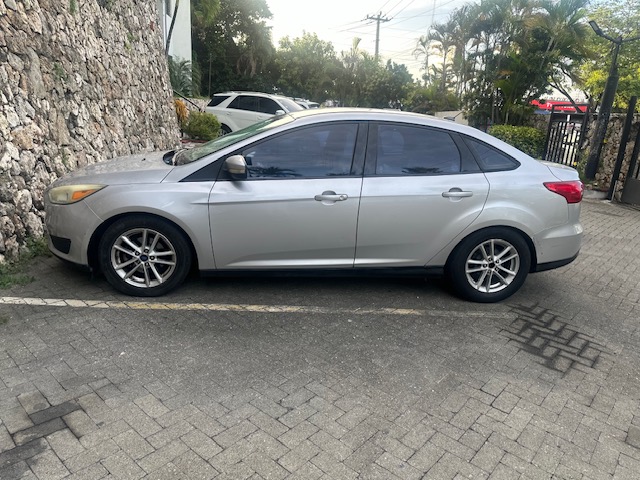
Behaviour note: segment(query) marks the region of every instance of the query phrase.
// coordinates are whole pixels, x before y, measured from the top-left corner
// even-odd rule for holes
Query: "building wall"
[[[0,0],[0,262],[15,255],[28,238],[43,236],[43,194],[46,187],[57,178],[77,168],[120,155],[142,151],[170,148],[179,142],[179,132],[173,105],[156,4],[154,0]]]
[[[178,60],[183,60],[192,61],[191,22],[190,0],[181,0],[179,6],[170,46],[168,54]],[[163,30],[164,46],[166,42],[176,2],[176,0],[157,0],[159,16]]]

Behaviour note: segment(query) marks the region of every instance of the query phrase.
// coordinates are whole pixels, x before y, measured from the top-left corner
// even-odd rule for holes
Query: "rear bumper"
[[[560,267],[571,263],[578,255],[582,244],[583,228],[579,221],[549,229],[535,236],[534,243],[536,250],[536,264],[530,271],[542,271]]]
[[[533,272],[539,272],[553,269],[562,267],[571,263],[577,258],[578,254],[577,252],[575,255],[567,259],[550,262],[538,264],[534,268]]]

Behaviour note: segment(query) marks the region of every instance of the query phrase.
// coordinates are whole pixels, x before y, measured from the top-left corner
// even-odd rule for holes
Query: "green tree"
[[[233,89],[273,90],[273,84],[270,77],[269,67],[275,50],[272,44],[270,29],[265,22],[272,16],[265,0],[219,0],[219,6],[215,3],[211,6],[204,5],[206,0],[198,0],[194,12],[195,20],[192,30],[192,46],[194,53],[194,60],[201,74],[201,91],[209,96],[216,92]]]
[[[319,39],[317,35],[305,32],[302,37],[291,39],[287,37],[280,40],[280,44],[275,56],[275,64],[278,77],[276,85],[279,90],[286,94],[297,97],[309,98],[319,102],[324,101],[333,94],[335,85],[334,80],[339,69],[338,60],[332,44]]]
[[[589,19],[596,20],[603,31],[613,38],[620,36],[624,38],[630,38],[640,35],[640,0],[604,0],[596,3],[594,7],[588,14]],[[580,71],[581,79],[580,84],[590,98],[591,102],[595,105],[600,100],[608,75],[612,58],[612,43],[592,32],[587,37],[587,44],[595,52],[592,59],[582,64]],[[619,80],[616,97],[614,103],[614,108],[621,111],[626,110],[630,97],[640,92],[640,40],[623,44],[619,51],[618,64]]]
[[[564,85],[565,79],[577,79],[577,67],[589,52],[585,45],[587,30],[585,26],[585,0],[480,0],[479,4],[469,4],[454,11],[446,21],[431,28],[427,35],[430,44],[421,36],[417,52],[422,53],[428,45],[436,45],[442,62],[442,68],[431,68],[428,79],[438,82],[440,92],[454,91],[463,104],[471,121],[477,124],[490,123],[521,124],[532,111],[530,101],[545,94],[553,87],[570,95]]]

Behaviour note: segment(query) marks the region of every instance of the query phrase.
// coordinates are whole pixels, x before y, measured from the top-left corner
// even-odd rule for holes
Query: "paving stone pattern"
[[[176,302],[270,304],[275,308],[265,311],[131,308],[0,304],[0,479],[357,479],[640,479],[640,374],[639,299],[640,211],[604,202],[584,202],[583,221],[587,231],[583,251],[575,263],[560,270],[531,275],[522,291],[501,305],[475,305],[454,299],[439,283],[398,280],[193,280],[166,301]],[[0,291],[0,295],[126,302],[135,300],[115,294],[102,279],[91,279],[51,259],[40,259],[31,267],[36,280],[29,286]],[[276,305],[304,305],[321,309],[276,312]],[[394,314],[396,308],[421,310],[418,315]]]

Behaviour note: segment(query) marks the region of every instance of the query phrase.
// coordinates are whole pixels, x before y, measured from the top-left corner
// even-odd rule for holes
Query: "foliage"
[[[45,238],[29,238],[26,243],[26,247],[21,250],[18,258],[5,264],[0,264],[0,288],[9,288],[15,285],[25,285],[33,281],[34,277],[25,273],[26,268],[30,261],[38,257],[47,256],[51,256]]]
[[[319,39],[316,34],[310,34],[305,32],[302,37],[292,39],[285,37],[280,40],[280,44],[275,56],[274,67],[274,73],[277,77],[276,86],[278,90],[295,97],[311,98],[319,102],[325,101],[332,93],[334,84],[333,80],[339,67],[335,51],[332,44]]]
[[[188,60],[176,59],[169,55],[168,60],[170,82],[173,90],[178,93],[184,96],[189,96],[193,95],[192,69],[191,64]]]
[[[188,122],[184,125],[183,130],[190,138],[200,140],[211,140],[219,136],[220,124],[215,115],[204,112],[200,112],[192,111],[189,115]]]
[[[427,114],[434,114],[435,112],[457,110],[459,109],[459,100],[453,92],[448,91],[443,94],[439,89],[438,84],[431,84],[427,86],[416,86],[410,90],[405,106],[406,109],[413,112]]]
[[[593,9],[589,14],[589,18],[595,20],[603,31],[614,39],[621,35],[623,39],[640,36],[640,0],[605,0],[596,2]],[[583,64],[580,71],[582,79],[581,85],[589,96],[594,104],[599,102],[608,76],[612,58],[612,42],[593,34],[588,37],[588,45],[595,53],[594,58]],[[622,44],[619,52],[618,63],[619,82],[613,108],[623,112],[627,109],[630,97],[640,92],[640,40]]]
[[[206,5],[207,0],[194,1],[192,33],[192,46],[194,54],[194,60],[198,65],[201,76],[200,91],[208,96],[220,91],[233,90],[248,90],[273,91],[273,83],[269,70],[275,50],[271,41],[270,27],[265,23],[272,16],[265,0],[220,0],[210,6]]]
[[[535,158],[542,158],[544,151],[545,140],[546,136],[544,132],[532,127],[503,125],[494,125],[489,132],[493,136],[502,140]]]
[[[189,118],[189,111],[186,106],[186,105],[183,101],[178,99],[174,99],[174,105],[178,122],[180,126],[181,130],[184,130],[185,125],[186,125]]]
[[[483,0],[478,3],[468,4],[454,11],[445,22],[434,25],[418,40],[414,54],[425,61],[423,81],[428,85],[435,85],[442,94],[451,90],[462,100],[471,122],[476,124],[491,123],[522,124],[531,113],[530,101],[544,95],[553,87],[569,94],[563,86],[563,78],[577,78],[576,65],[590,54],[584,41],[589,31],[585,21],[587,0],[539,0],[535,2],[524,0]]]

